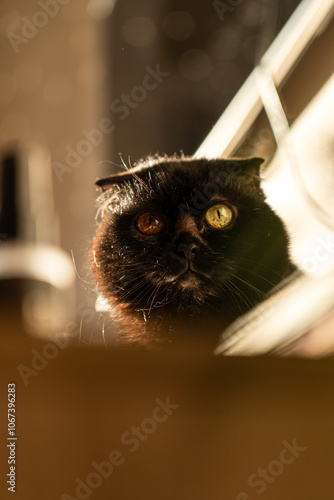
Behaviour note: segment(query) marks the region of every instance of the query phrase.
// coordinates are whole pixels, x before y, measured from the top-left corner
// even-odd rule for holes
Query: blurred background
[[[264,499],[333,500],[333,361],[255,355],[271,353],[332,357],[334,350],[334,186],[333,163],[334,141],[334,45],[333,0],[211,0],[207,2],[157,0],[2,0],[0,7],[0,339],[0,381],[17,386],[17,499],[24,500],[71,498],[132,499],[139,495],[147,500],[220,499],[250,500],[265,490]],[[103,342],[101,315],[95,311],[96,291],[89,272],[88,253],[95,226],[96,178],[120,170],[122,158],[127,165],[148,154],[181,152],[198,156],[264,156],[265,188],[270,202],[285,221],[292,236],[292,256],[303,272],[261,308],[232,326],[217,352],[225,356],[208,355],[186,346],[185,352],[94,348]],[[5,491],[8,466],[8,422],[6,412],[0,412],[0,467]],[[111,478],[101,471],[116,448],[125,455],[125,464],[116,468]],[[122,439],[142,429],[143,435],[134,455]],[[92,349],[72,348],[61,335],[64,331]],[[170,412],[167,420],[153,421],[158,402]]]
[[[22,277],[48,281],[50,286],[63,289],[60,304],[50,291],[49,306],[58,312],[59,321],[52,329],[71,319],[87,329],[88,338],[100,335],[94,319],[95,290],[89,273],[88,256],[90,242],[95,228],[95,199],[98,194],[93,182],[99,177],[119,170],[122,158],[128,165],[149,154],[183,152],[188,155],[194,154],[229,105],[284,25],[301,4],[299,0],[237,0],[193,3],[189,0],[88,0],[39,0],[13,1],[3,0],[1,4],[0,93],[0,147],[2,154],[2,199],[1,236],[2,262],[15,251],[6,245],[18,241],[44,245],[40,263],[47,269],[54,260],[47,252],[56,248],[63,252],[53,274],[68,273],[67,283],[60,283],[46,270],[36,277],[36,270],[16,271],[18,264],[3,264],[3,280]],[[294,64],[280,83],[281,101],[288,124],[292,125],[334,71],[330,48],[333,44],[333,28],[328,14],[328,24],[317,37],[300,64]],[[269,164],[278,147],[264,107],[247,125],[232,147],[217,152],[241,156],[264,155]],[[8,228],[8,214],[16,203],[17,216],[31,211],[34,229],[28,234],[22,229]],[[31,297],[33,315],[29,320],[32,325],[43,309],[44,292]],[[4,173],[11,162],[21,171],[29,172],[25,178],[19,173],[11,188]],[[15,262],[29,260],[23,250]],[[2,296],[9,298],[7,280]],[[52,313],[44,322],[41,331],[52,319]],[[25,201],[12,203],[7,198]],[[67,313],[60,314],[67,303]],[[318,6],[333,3],[320,1]],[[38,197],[38,207],[32,205]]]

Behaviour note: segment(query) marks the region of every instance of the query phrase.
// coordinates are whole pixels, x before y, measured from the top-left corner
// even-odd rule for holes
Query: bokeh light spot
[[[153,43],[157,32],[155,24],[149,18],[140,16],[141,17],[135,17],[128,19],[123,28],[123,36],[126,42],[130,45],[137,47],[144,47],[148,46]]]
[[[14,73],[13,78],[19,92],[27,93],[32,92],[36,90],[41,86],[43,78],[43,71],[42,67],[38,64],[33,62],[24,62],[17,67]]]
[[[212,65],[209,57],[205,51],[197,49],[192,49],[185,52],[181,57],[179,61],[179,69],[181,74],[187,79],[193,81],[199,81],[205,79],[210,73],[212,69]]]
[[[45,85],[43,89],[43,98],[45,103],[51,106],[55,107],[63,105],[67,103],[70,99],[72,95],[73,91],[73,87],[70,81],[64,77],[60,76],[51,78]]]
[[[219,29],[212,34],[208,42],[208,51],[214,58],[224,60],[230,60],[236,57],[240,50],[241,41],[240,40],[240,36],[237,29],[234,30],[230,29]]]
[[[162,27],[167,36],[175,40],[183,40],[189,38],[195,30],[196,24],[194,19],[191,13],[182,11],[174,11],[167,14],[163,21]]]

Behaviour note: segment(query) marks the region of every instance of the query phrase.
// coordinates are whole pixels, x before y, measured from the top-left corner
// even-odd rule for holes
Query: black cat
[[[113,317],[117,319],[121,339],[145,343],[165,340],[174,342],[188,335],[200,337],[214,343],[222,331],[235,319],[263,300],[268,292],[292,270],[288,252],[288,238],[282,222],[266,203],[260,184],[259,170],[263,160],[259,158],[206,160],[183,157],[150,158],[123,172],[100,180],[96,184],[104,190],[98,201],[101,220],[92,245],[91,265],[99,290],[109,303]]]

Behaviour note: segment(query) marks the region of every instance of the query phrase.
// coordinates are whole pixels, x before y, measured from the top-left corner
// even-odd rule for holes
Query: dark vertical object
[[[6,154],[3,158],[0,167],[0,190],[1,188],[0,197],[0,238],[3,239],[13,238],[17,237],[18,231],[18,215],[16,194],[17,168],[16,159],[14,154]]]
[[[2,333],[14,332],[13,321],[19,329],[40,337],[48,337],[63,332],[66,328],[65,323],[73,318],[74,297],[73,292],[74,280],[74,269],[69,256],[58,247],[58,223],[53,204],[51,165],[48,153],[43,148],[18,146],[2,153],[0,164],[0,315],[2,322]],[[6,328],[6,324],[13,325]]]

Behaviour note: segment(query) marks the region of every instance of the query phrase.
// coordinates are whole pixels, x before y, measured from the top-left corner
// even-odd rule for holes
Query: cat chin
[[[200,282],[199,277],[197,274],[189,270],[187,270],[179,274],[164,277],[165,284],[166,283],[173,283],[182,285],[187,286],[187,285],[192,286],[192,285],[197,286],[198,286],[199,282]]]
[[[178,280],[179,285],[181,289],[186,290],[198,290],[200,283],[200,279],[193,272],[189,271],[188,271],[182,275]]]
[[[199,272],[191,267],[187,269],[176,275],[166,276],[164,278],[165,283],[176,283],[187,286],[192,286],[193,285],[198,287],[203,279],[211,279],[208,273]]]
[[[202,304],[206,297],[205,291],[206,287],[203,278],[205,279],[202,274],[188,270],[180,275],[165,279],[165,282],[167,286],[166,291],[168,290],[174,298],[176,308],[183,303],[189,307],[189,304]]]

